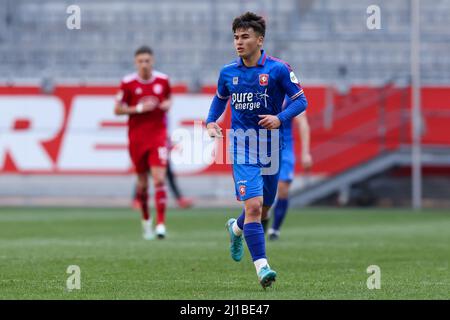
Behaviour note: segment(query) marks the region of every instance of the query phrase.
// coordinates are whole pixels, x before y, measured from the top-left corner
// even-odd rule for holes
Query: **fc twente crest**
[[[259,84],[262,86],[267,86],[268,84],[269,79],[269,75],[267,74],[260,74],[259,77]]]

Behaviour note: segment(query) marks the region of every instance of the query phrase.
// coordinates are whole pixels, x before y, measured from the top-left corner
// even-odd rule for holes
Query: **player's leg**
[[[258,179],[254,179],[252,182],[260,187],[258,191],[264,195],[245,200],[245,212],[244,233],[245,239],[253,260],[260,283],[265,288],[269,286],[276,280],[276,272],[270,268],[265,251],[265,234],[261,219],[267,219],[270,208],[274,202],[277,190],[277,184],[279,176],[279,161],[271,162],[270,167],[264,167],[258,176]]]
[[[236,197],[238,201],[244,201],[250,198],[262,195],[262,180],[260,174],[260,169],[258,165],[242,164],[233,164],[233,177],[235,184]],[[233,218],[229,219],[226,224],[226,228],[228,231],[230,238],[230,253],[233,260],[237,261],[241,260],[244,252],[243,247],[243,234],[245,215],[245,207],[241,214],[237,219]]]
[[[167,155],[168,157],[167,149],[165,145],[160,145],[150,150],[149,161],[151,169],[151,174],[155,192],[156,221],[156,229],[155,227],[156,235],[161,239],[166,236],[165,217],[166,210],[167,194],[165,182],[167,171]]]
[[[276,272],[271,270],[267,260],[265,248],[265,239],[264,232],[261,221],[263,202],[263,188],[264,184],[260,165],[251,165],[233,164],[233,171],[238,201],[244,201],[244,221],[242,227],[243,234],[256,269],[257,274],[261,285],[265,288],[271,285],[274,280],[275,282]],[[235,221],[233,225],[239,226],[242,222]],[[242,215],[237,219],[242,221]]]
[[[288,208],[289,201],[288,198],[290,185],[290,181],[279,181],[278,186],[278,195],[276,204],[274,209],[274,213],[272,226],[269,231],[269,240],[276,240],[279,238],[281,226],[285,218]]]
[[[271,285],[274,280],[275,282],[276,272],[270,268],[266,254],[265,241],[265,236],[261,220],[263,204],[263,196],[258,196],[245,201],[245,219],[243,229],[245,239],[254,264],[255,266],[257,275],[261,285],[265,288]]]
[[[152,167],[151,172],[152,180],[154,185],[155,195],[156,219],[156,235],[161,239],[165,237],[166,233],[165,221],[165,217],[167,197],[166,187],[165,185],[166,167],[159,166],[157,167]]]
[[[181,193],[177,185],[175,180],[175,176],[172,170],[170,161],[168,161],[167,164],[167,179],[169,183],[170,189],[172,190],[173,194],[177,200],[182,197]]]
[[[277,190],[276,185],[278,181],[279,173],[279,161],[277,165],[275,162],[272,164],[277,166],[270,170],[270,174],[265,174],[262,176],[263,182],[263,202],[261,218],[261,223],[263,227],[264,233],[266,233],[270,218],[269,213],[271,207],[274,202]]]
[[[225,226],[230,238],[230,254],[233,260],[238,262],[241,261],[244,252],[243,247],[243,228],[245,216],[245,207],[241,214],[237,219],[231,218],[227,221]],[[236,175],[240,177],[244,171],[240,167],[236,167],[236,165],[233,165],[233,177],[235,184],[235,188],[237,200],[241,202],[240,196],[247,190],[245,185],[240,186],[237,182]]]
[[[138,200],[142,216],[142,221],[143,235],[144,239],[149,240],[153,239],[152,225],[152,221],[149,209],[148,202],[148,170],[149,170],[147,162],[148,152],[142,148],[137,144],[130,143],[129,147],[129,151],[131,159],[135,167],[137,177],[136,192],[136,196]]]
[[[266,233],[268,226],[270,218],[269,214],[270,206],[263,206],[262,209],[261,223],[263,227],[264,233]]]
[[[148,176],[147,172],[142,172],[137,174],[138,179],[137,180],[137,190],[136,192],[142,215],[142,221],[143,235],[144,239],[149,240],[153,239],[154,237],[152,229],[152,220],[150,216],[149,208],[148,203]]]
[[[137,189],[138,191],[137,185],[137,181],[136,183],[133,187],[132,200],[132,208],[135,210],[140,210],[140,205],[138,195]]]
[[[273,220],[272,225],[268,232],[269,240],[275,240],[279,238],[281,225],[286,215],[288,207],[288,201],[289,191],[290,185],[294,177],[295,158],[292,146],[289,146],[282,150],[282,155],[280,171],[278,185],[278,192],[277,201],[275,207],[273,211]]]
[[[173,172],[170,160],[168,160],[167,167],[167,179],[169,183],[170,188],[172,191],[176,199],[177,203],[180,208],[186,209],[192,207],[193,203],[192,199],[183,196],[177,184],[176,178],[174,173]]]
[[[245,218],[245,207],[242,211],[241,215],[236,219],[232,219],[236,222],[232,225],[234,234],[238,236],[242,235]]]

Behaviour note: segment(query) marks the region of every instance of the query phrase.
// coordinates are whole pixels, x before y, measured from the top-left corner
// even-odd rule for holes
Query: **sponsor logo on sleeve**
[[[292,70],[290,73],[290,79],[292,83],[298,84],[299,82],[296,76]]]

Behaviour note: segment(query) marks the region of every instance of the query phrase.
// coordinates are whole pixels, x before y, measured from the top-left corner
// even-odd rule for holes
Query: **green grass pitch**
[[[68,209],[0,208],[0,299],[450,299],[450,213],[436,210],[415,213],[408,210],[360,209],[318,209],[290,210],[279,242],[267,242],[267,252],[271,266],[279,273],[273,287],[264,291],[259,285],[247,248],[243,259],[239,264],[231,260],[228,249],[228,239],[224,226],[227,219],[238,214],[238,210],[214,209],[169,210],[167,220],[168,238],[164,240],[145,241],[141,239],[139,213],[126,209]],[[81,289],[68,291],[66,287],[68,265],[78,265],[81,269]],[[378,265],[381,269],[381,289],[369,290],[365,284],[369,275],[365,272],[369,265]]]

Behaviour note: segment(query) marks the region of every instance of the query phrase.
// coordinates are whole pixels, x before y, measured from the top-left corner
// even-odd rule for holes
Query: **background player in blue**
[[[284,144],[284,148],[282,149],[281,164],[278,186],[277,199],[273,212],[273,219],[272,226],[269,230],[268,234],[270,240],[275,240],[279,238],[281,226],[287,213],[289,202],[288,198],[290,186],[294,177],[295,171],[295,163],[296,159],[294,151],[293,127],[294,123],[298,126],[301,139],[301,162],[304,170],[309,170],[312,165],[312,158],[310,152],[310,128],[307,120],[306,111],[300,115],[296,117],[288,124],[282,127],[281,132]],[[289,103],[288,98],[285,102]]]
[[[219,76],[217,92],[212,102],[206,123],[209,135],[213,137],[222,137],[222,131],[216,122],[224,111],[229,99],[232,114],[231,127],[233,131],[231,152],[233,160],[233,173],[236,195],[239,200],[244,202],[244,210],[238,219],[231,219],[226,223],[230,238],[230,249],[232,258],[236,261],[241,261],[243,254],[243,238],[244,236],[256,270],[258,279],[263,288],[270,286],[276,277],[276,272],[270,268],[266,255],[264,231],[260,220],[268,216],[268,212],[275,199],[279,175],[280,137],[277,129],[285,125],[306,109],[307,102],[302,89],[294,73],[288,64],[278,59],[268,56],[262,48],[265,34],[265,20],[253,13],[248,12],[234,19],[232,27],[234,35],[234,45],[239,59],[223,67]],[[270,164],[262,161],[262,149],[263,145],[270,146]],[[239,137],[238,131],[248,133],[249,144],[234,143]],[[292,102],[282,111],[282,105],[286,94]],[[252,144],[252,138],[257,140],[258,144]],[[238,160],[244,158],[245,164]]]

